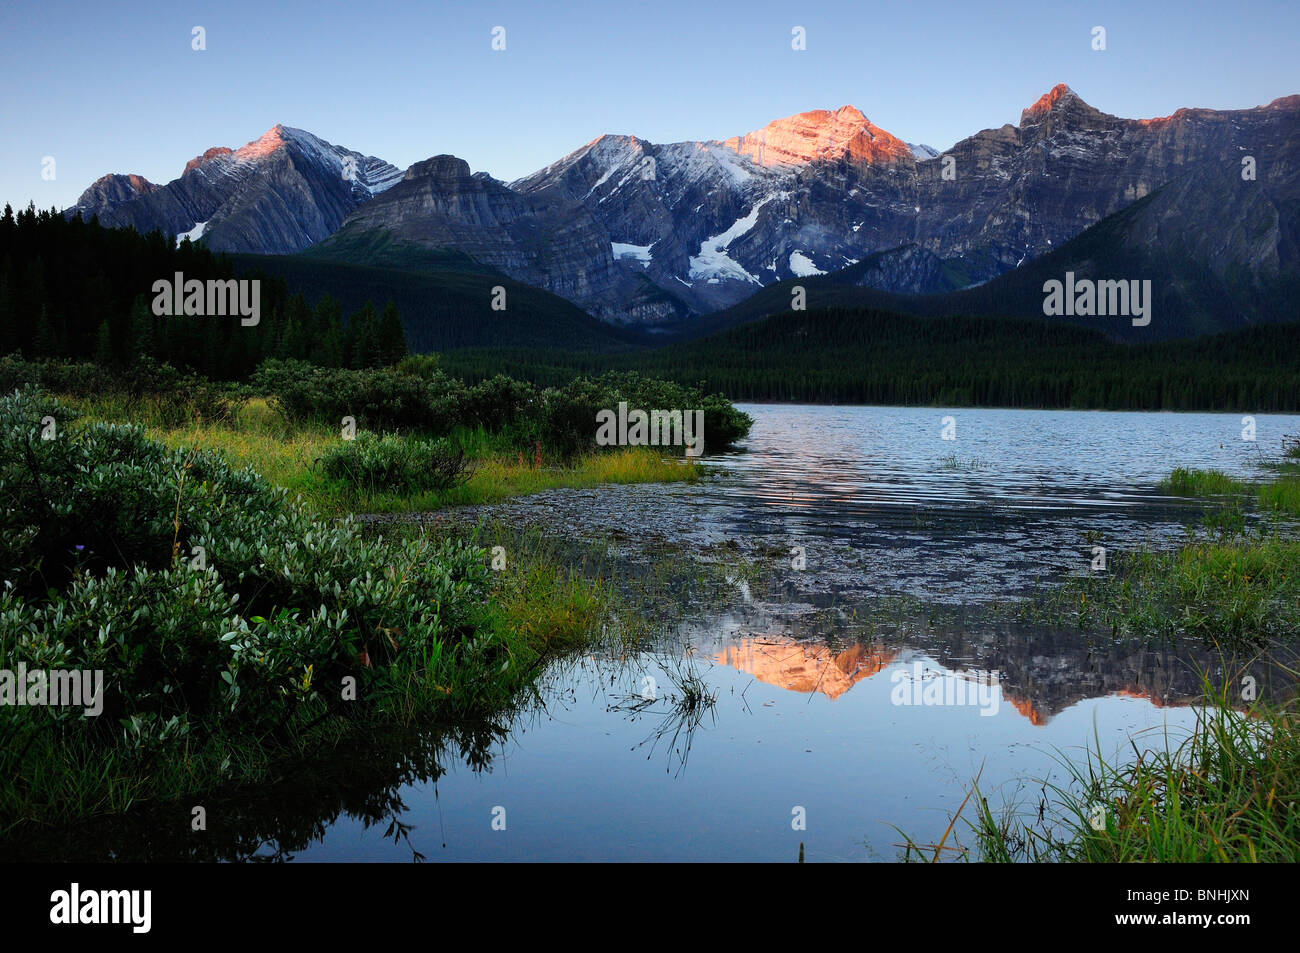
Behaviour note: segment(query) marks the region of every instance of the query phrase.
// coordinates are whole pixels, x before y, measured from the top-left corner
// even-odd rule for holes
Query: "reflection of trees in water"
[[[409,842],[413,826],[401,820],[407,809],[400,793],[405,786],[426,781],[437,782],[451,762],[459,760],[476,773],[490,768],[492,750],[508,733],[500,724],[484,724],[443,730],[396,733],[338,745],[329,755],[285,769],[282,779],[266,787],[193,797],[184,803],[142,808],[129,814],[56,831],[24,830],[19,843],[0,843],[0,862],[9,859],[95,862],[238,861],[285,863],[317,840],[342,816],[358,819],[368,829],[387,822],[385,837],[411,849],[413,862],[425,859]],[[197,804],[206,808],[207,830],[191,830],[191,809]]]

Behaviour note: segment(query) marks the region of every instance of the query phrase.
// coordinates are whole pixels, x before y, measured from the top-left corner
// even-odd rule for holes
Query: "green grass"
[[[1293,637],[1300,631],[1300,540],[1237,538],[1202,540],[1169,552],[1140,551],[1113,556],[1110,575],[1072,580],[1043,600],[1056,622],[1072,617],[1083,628],[1101,628],[1116,636],[1172,641],[1192,637],[1209,644],[1244,647],[1262,644],[1270,639]]]
[[[1034,781],[1041,793],[1034,804],[1006,804],[996,811],[980,793],[978,776],[939,843],[920,845],[904,835],[904,859],[1015,862],[1294,862],[1300,859],[1300,730],[1293,697],[1265,701],[1235,696],[1239,673],[1216,688],[1207,674],[1195,726],[1184,738],[1168,738],[1148,752],[1132,744],[1133,758],[1108,757],[1097,743],[1082,761],[1061,755],[1067,782]],[[1294,675],[1293,667],[1276,661],[1280,653],[1294,659],[1300,638],[1300,543],[1286,518],[1300,514],[1300,466],[1285,462],[1270,464],[1275,479],[1259,483],[1239,481],[1218,472],[1177,468],[1161,486],[1166,492],[1211,500],[1205,522],[1210,531],[1167,553],[1147,550],[1113,554],[1109,573],[1071,580],[1051,593],[1023,605],[1022,613],[1060,622],[1072,617],[1083,630],[1108,636],[1170,639],[1196,638],[1231,654],[1248,648]],[[1254,499],[1263,518],[1247,531],[1239,506]],[[952,833],[964,812],[973,844],[961,845]]]
[[[1276,466],[1278,479],[1258,486],[1256,493],[1260,508],[1267,512],[1292,516],[1300,515],[1300,464],[1292,463],[1283,463]]]
[[[1061,624],[1075,622],[1080,628],[1117,637],[1170,641],[1193,637],[1207,644],[1235,648],[1259,646],[1275,639],[1293,643],[1300,632],[1300,543],[1289,520],[1300,514],[1300,466],[1273,465],[1275,480],[1258,483],[1243,482],[1214,471],[1176,469],[1160,486],[1167,492],[1204,499],[1208,503],[1201,532],[1189,531],[1187,542],[1170,551],[1143,549],[1110,552],[1108,573],[1076,577],[1021,604],[1015,610],[1020,618]],[[1248,525],[1246,508],[1254,503],[1257,517]]]
[[[323,453],[342,439],[339,431],[322,425],[290,423],[266,398],[252,398],[236,403],[222,419],[177,421],[176,403],[169,398],[109,396],[91,399],[65,396],[61,399],[93,421],[143,424],[149,437],[170,446],[221,451],[233,465],[250,466],[273,483],[286,488],[317,512],[328,516],[352,513],[396,513],[434,510],[447,506],[486,503],[561,488],[588,488],[607,484],[697,482],[705,468],[690,458],[667,457],[650,447],[625,447],[563,460],[535,448],[527,453],[505,449],[501,439],[480,429],[458,429],[452,436],[474,461],[473,474],[467,483],[442,492],[424,491],[370,492],[324,476],[317,463]]]
[[[956,842],[920,845],[908,839],[904,845],[906,859],[1007,862],[1165,863],[1247,862],[1294,862],[1300,859],[1300,723],[1295,712],[1282,707],[1260,705],[1238,712],[1227,692],[1228,681],[1220,692],[1208,687],[1193,729],[1184,738],[1169,738],[1149,751],[1134,746],[1131,760],[1104,755],[1099,741],[1082,762],[1061,756],[1068,778],[1063,784],[1037,780],[1041,793],[1035,805],[1009,804],[995,810],[974,784],[953,823],[970,804],[974,817],[966,825],[975,842],[969,848]]]
[[[1275,480],[1260,482],[1241,481],[1215,470],[1204,470],[1177,468],[1158,485],[1161,491],[1172,495],[1196,497],[1244,496],[1253,495],[1260,508],[1264,511],[1287,515],[1300,515],[1300,464],[1285,461],[1270,463],[1270,469],[1274,471]]]
[[[1248,485],[1216,470],[1194,470],[1180,467],[1173,470],[1169,477],[1162,481],[1159,486],[1162,491],[1173,495],[1186,496],[1209,496],[1245,493],[1249,490]]]

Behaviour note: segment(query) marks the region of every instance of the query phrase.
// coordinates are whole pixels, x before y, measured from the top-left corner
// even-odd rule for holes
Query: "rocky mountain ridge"
[[[1209,216],[1192,249],[1220,267],[1293,267],[1294,206],[1290,200],[1297,160],[1300,95],[1245,110],[1184,109],[1156,119],[1122,119],[1097,110],[1061,83],[1023,110],[1019,124],[981,130],[941,153],[892,136],[852,106],[800,113],[731,139],[656,144],[634,136],[605,134],[529,176],[505,184],[449,155],[434,156],[404,171],[282,125],[235,151],[218,146],[191,160],[179,179],[160,187],[137,176],[107,176],[90,186],[70,214],[200,239],[217,250],[285,254],[305,249],[367,264],[366,256],[398,245],[459,252],[518,280],[547,289],[612,322],[642,325],[672,324],[733,305],[777,281],[835,272],[888,249],[912,247],[907,263],[873,269],[862,278],[895,292],[916,293],[978,285],[1045,254],[1098,222],[1172,182],[1168,195],[1195,198],[1180,179],[1251,158],[1272,190],[1250,221],[1276,214],[1279,222],[1260,241],[1224,240],[1226,257],[1215,255],[1214,210],[1197,200],[1198,213]],[[1147,236],[1158,243],[1182,240],[1157,228]]]

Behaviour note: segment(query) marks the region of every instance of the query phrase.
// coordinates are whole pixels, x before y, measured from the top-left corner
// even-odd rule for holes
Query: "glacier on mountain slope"
[[[175,235],[178,243],[187,238],[193,242],[197,242],[201,238],[208,223],[206,222],[199,222],[189,231]]]
[[[705,278],[712,282],[725,278],[748,281],[762,286],[762,282],[729,256],[727,250],[732,242],[750,230],[756,224],[760,208],[779,195],[775,193],[768,195],[756,203],[746,215],[740,218],[721,234],[707,238],[702,242],[699,254],[690,258],[689,267],[689,277],[693,280]]]

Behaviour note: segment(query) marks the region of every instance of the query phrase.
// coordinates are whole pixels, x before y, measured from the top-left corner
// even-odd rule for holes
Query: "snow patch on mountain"
[[[642,158],[628,171],[622,177],[608,194],[599,199],[599,203],[603,203],[617,193],[627,182],[635,177],[642,181],[654,181],[656,176],[656,165],[653,156],[646,155]]]
[[[800,250],[796,250],[789,255],[789,266],[792,273],[798,277],[808,277],[825,274],[826,272],[817,268],[813,261]]]
[[[702,242],[699,254],[690,258],[689,277],[693,280],[704,278],[712,283],[725,278],[752,282],[761,286],[762,282],[730,257],[727,252],[731,243],[752,229],[756,223],[760,209],[778,195],[772,193],[756,203],[746,215],[738,219],[724,232],[706,239]]]
[[[611,166],[604,172],[583,197],[583,201],[590,197],[601,185],[608,181],[618,168],[618,166]]]
[[[628,258],[636,260],[647,265],[653,261],[651,251],[655,243],[643,246],[627,243],[611,242],[613,256],[617,260]]]
[[[208,223],[209,222],[199,222],[189,231],[175,235],[178,243],[187,238],[196,243],[202,236]]]

